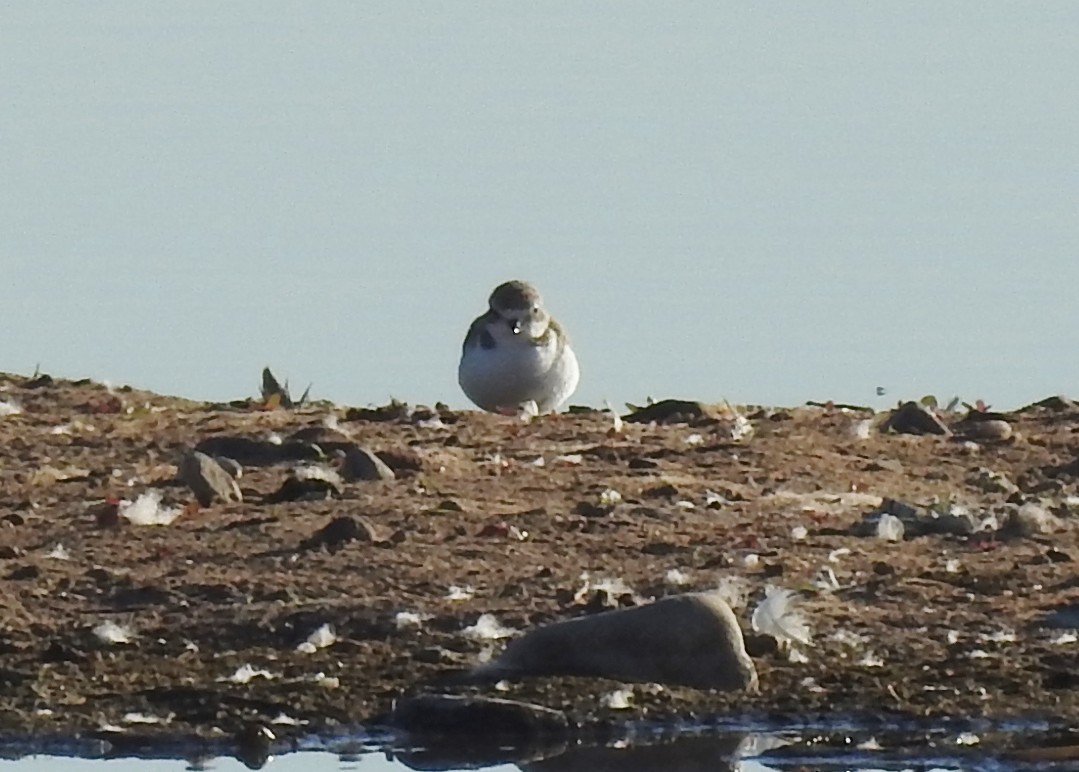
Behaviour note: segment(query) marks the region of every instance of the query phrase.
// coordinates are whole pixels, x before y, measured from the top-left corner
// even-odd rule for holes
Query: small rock
[[[418,472],[424,469],[423,458],[415,449],[407,447],[392,449],[382,449],[376,455],[399,476],[404,472]]]
[[[296,442],[315,444],[324,448],[328,445],[347,443],[351,443],[351,438],[343,432],[337,429],[331,428],[323,424],[317,424],[298,429],[290,435],[289,439]]]
[[[956,433],[965,439],[988,441],[1004,441],[1012,438],[1014,433],[1011,423],[1001,419],[975,420],[966,419],[955,427]]]
[[[267,504],[277,504],[287,501],[321,501],[341,497],[341,489],[327,479],[316,477],[298,477],[294,475],[289,475],[277,490],[267,497]]]
[[[35,565],[31,564],[17,567],[11,570],[5,578],[14,581],[21,581],[40,578],[40,569]]]
[[[658,423],[663,424],[686,423],[692,423],[705,418],[715,418],[707,406],[700,402],[674,399],[665,399],[637,409],[622,419],[631,423]]]
[[[179,464],[178,476],[194,493],[200,506],[209,507],[215,499],[225,502],[242,501],[242,494],[236,480],[213,458],[201,452],[195,451],[185,455]]]
[[[1027,537],[1051,533],[1056,530],[1060,521],[1045,508],[1032,502],[1028,502],[1016,508],[1009,512],[1001,530],[1004,535]]]
[[[909,401],[894,410],[881,425],[881,432],[891,431],[895,433],[921,435],[929,434],[938,435],[951,435],[950,430],[934,413],[918,402]]]
[[[100,528],[112,528],[121,525],[121,520],[119,514],[119,500],[111,496],[110,498],[98,505],[92,509],[96,524]]]
[[[460,656],[457,654],[439,646],[434,646],[418,650],[413,655],[412,659],[416,662],[427,664],[439,664],[444,665],[453,664],[460,660]]]
[[[367,517],[346,515],[335,518],[301,544],[302,549],[312,549],[324,547],[333,552],[352,541],[379,543],[383,541],[376,526]]]
[[[613,509],[613,506],[601,506],[591,501],[579,501],[574,510],[575,514],[588,518],[596,518],[605,517],[609,515]]]
[[[346,422],[361,421],[384,422],[404,420],[408,420],[411,414],[408,404],[394,400],[389,405],[373,408],[348,408],[344,419]]]
[[[967,479],[967,484],[986,493],[1000,493],[1010,496],[1019,491],[1019,487],[1004,475],[981,466],[973,472]]]
[[[396,478],[394,471],[373,452],[366,448],[354,446],[346,452],[340,471],[347,482],[363,481],[392,480]]]

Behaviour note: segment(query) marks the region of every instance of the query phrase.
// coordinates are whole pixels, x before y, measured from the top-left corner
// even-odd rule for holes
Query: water
[[[220,754],[220,747],[166,742],[140,748],[138,752],[123,752],[99,740],[75,740],[68,742],[6,741],[0,751],[0,769],[22,772],[57,772],[61,770],[163,772],[206,770],[225,772],[262,768],[276,772],[350,770],[365,772],[403,772],[407,770],[444,770],[487,769],[496,772],[600,772],[618,770],[629,772],[724,772],[760,772],[792,770],[973,770],[991,772],[1034,769],[1051,770],[1075,769],[1077,757],[1052,759],[1044,749],[1060,743],[1043,724],[1032,722],[997,723],[966,721],[931,724],[862,727],[833,724],[803,725],[787,730],[758,731],[723,729],[672,730],[654,727],[632,727],[604,744],[582,744],[553,741],[524,748],[485,746],[469,743],[410,746],[385,738],[380,742],[370,737],[307,738],[294,748],[276,749],[267,757],[238,758]]]

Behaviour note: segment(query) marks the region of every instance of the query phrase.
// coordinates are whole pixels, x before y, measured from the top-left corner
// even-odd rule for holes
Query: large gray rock
[[[196,450],[185,455],[179,466],[178,477],[193,491],[200,506],[208,507],[217,499],[225,502],[242,501],[242,493],[235,479],[215,460],[206,454]]]
[[[473,670],[473,677],[498,679],[531,676],[565,675],[601,677],[634,682],[649,682],[719,690],[757,690],[757,676],[753,662],[746,651],[742,632],[731,609],[717,592],[699,592],[669,597],[648,605],[611,611],[551,624],[533,630],[511,643],[500,657]]]

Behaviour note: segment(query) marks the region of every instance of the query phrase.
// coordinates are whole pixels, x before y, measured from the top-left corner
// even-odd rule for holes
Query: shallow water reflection
[[[479,747],[475,742],[404,747],[385,738],[308,738],[297,748],[278,748],[266,759],[244,759],[208,753],[206,747],[184,747],[180,744],[149,746],[135,755],[98,740],[40,745],[35,741],[7,741],[0,749],[0,769],[16,772],[57,772],[61,770],[167,772],[202,770],[230,772],[260,767],[278,772],[348,770],[363,772],[404,772],[408,770],[460,770],[483,769],[498,772],[783,772],[797,770],[976,770],[980,772],[1015,772],[1028,769],[1059,770],[1079,768],[1079,745],[1069,746],[1066,737],[1050,736],[1045,728],[1024,727],[985,727],[979,732],[946,728],[892,729],[876,733],[803,727],[796,731],[691,733],[669,738],[661,734],[628,736],[604,745],[541,743],[526,747]]]

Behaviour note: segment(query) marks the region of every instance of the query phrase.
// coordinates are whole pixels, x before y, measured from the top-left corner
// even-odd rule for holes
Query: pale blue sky
[[[263,364],[317,396],[355,405],[398,398],[467,405],[455,382],[460,340],[494,284],[511,277],[533,280],[571,334],[584,371],[575,403],[671,396],[779,404],[824,399],[877,403],[931,392],[1013,406],[1053,393],[1079,393],[1079,89],[1079,2],[742,3],[516,2],[52,2],[13,0],[0,8],[0,370],[94,377],[205,399],[254,394]]]

